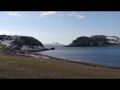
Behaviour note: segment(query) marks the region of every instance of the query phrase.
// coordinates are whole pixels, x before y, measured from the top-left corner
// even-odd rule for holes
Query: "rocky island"
[[[73,40],[71,44],[70,44],[65,47],[90,47],[103,46],[113,46],[120,45],[120,38],[116,36],[112,36],[100,35],[96,35],[89,37],[83,36],[79,37],[75,40]]]
[[[53,48],[47,49],[49,48],[44,48],[44,46],[40,41],[33,37],[27,36],[12,35],[0,35],[0,47],[2,48],[3,47],[8,49],[6,50],[15,51],[20,51],[18,52],[24,51],[22,52],[29,51],[33,51],[31,52],[39,51],[43,51],[56,49],[52,47]]]

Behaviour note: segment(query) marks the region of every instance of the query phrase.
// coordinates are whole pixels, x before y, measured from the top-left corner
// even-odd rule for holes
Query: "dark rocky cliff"
[[[120,45],[119,41],[113,40],[112,38],[112,41],[115,41],[111,43],[109,39],[107,39],[107,36],[103,35],[94,35],[96,36],[87,37],[85,36],[79,37],[75,40],[73,40],[71,44],[68,45],[68,47],[88,47],[101,46],[107,46],[116,45]],[[116,37],[114,36],[114,38],[118,38]]]
[[[12,44],[20,46],[20,47],[24,45],[31,46],[40,46],[44,47],[42,43],[36,39],[32,37],[24,36],[19,36],[21,37],[17,37],[15,40],[15,41],[12,42]]]
[[[44,47],[42,43],[38,40],[34,38],[29,36],[25,36],[11,35],[12,36],[8,35],[10,36],[6,35],[0,35],[0,43],[6,45],[11,48],[18,48],[22,50],[37,50],[44,49]]]

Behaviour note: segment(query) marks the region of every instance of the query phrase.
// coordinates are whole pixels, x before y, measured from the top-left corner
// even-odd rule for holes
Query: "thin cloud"
[[[8,12],[7,11],[8,15],[13,16],[22,16],[22,15],[16,12]]]
[[[70,16],[70,17],[75,15],[76,13],[77,12],[73,12],[67,15]]]
[[[85,17],[85,16],[77,14],[76,12],[73,12],[67,15],[70,17],[74,17],[80,19],[84,19]]]
[[[40,17],[46,16],[53,15],[57,13],[56,11],[45,11],[40,13]]]
[[[81,15],[77,15],[75,16],[79,19],[84,19],[86,17]]]

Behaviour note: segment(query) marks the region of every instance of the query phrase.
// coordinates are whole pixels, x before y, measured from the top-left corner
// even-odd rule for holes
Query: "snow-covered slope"
[[[15,48],[18,47],[22,50],[30,50],[34,51],[44,49],[44,47],[42,43],[36,39],[32,37],[24,36],[10,35],[12,36],[8,35],[10,36],[4,35],[0,35],[0,43],[5,45],[11,48]]]
[[[1,41],[1,45],[2,44],[9,46],[10,46],[10,45],[12,42],[12,40],[3,40],[5,41]]]
[[[1,35],[0,36],[0,43],[6,45],[6,46],[10,46],[10,45],[14,40],[13,36]]]
[[[23,45],[21,49],[21,50],[25,50],[36,51],[43,49],[45,49],[41,46],[34,46],[34,48],[29,47],[31,46]]]
[[[112,36],[106,36],[107,39],[109,43],[120,43],[120,37]]]

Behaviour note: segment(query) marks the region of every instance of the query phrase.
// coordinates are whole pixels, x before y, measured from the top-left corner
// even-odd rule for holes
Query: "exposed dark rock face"
[[[2,40],[2,42],[5,38],[6,37],[8,36],[4,35],[0,35],[0,40]]]
[[[22,50],[32,50],[30,51],[34,50],[32,51],[36,50],[40,50],[45,48],[44,47],[42,43],[38,40],[32,37],[28,36],[24,36],[10,35],[12,36],[4,35],[0,35],[0,43],[8,46],[8,47],[12,49],[13,48],[19,49]]]
[[[12,44],[17,45],[20,47],[22,47],[23,45],[32,46],[30,47],[35,46],[40,46],[44,47],[42,43],[36,39],[32,37],[24,36],[19,36],[21,37],[17,37],[15,40],[15,41],[12,42]]]
[[[77,47],[84,46],[89,46],[90,42],[89,44],[90,40],[90,38],[83,36],[81,37],[80,37],[73,41],[69,46],[73,46]]]

